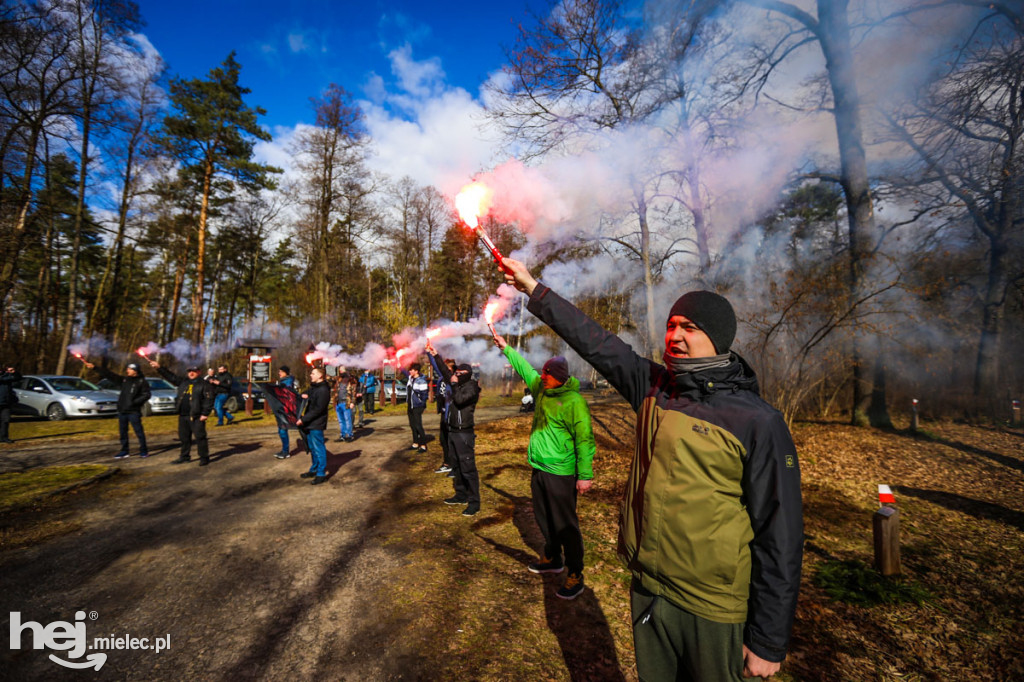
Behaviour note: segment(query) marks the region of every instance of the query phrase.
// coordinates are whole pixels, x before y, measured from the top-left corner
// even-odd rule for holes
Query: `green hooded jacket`
[[[534,468],[556,475],[576,475],[579,479],[588,480],[593,478],[592,463],[596,448],[588,405],[579,391],[579,381],[572,376],[560,387],[553,389],[543,389],[540,374],[510,346],[505,346],[503,353],[512,366],[526,383],[535,399],[535,408],[532,429],[528,449],[528,460]]]

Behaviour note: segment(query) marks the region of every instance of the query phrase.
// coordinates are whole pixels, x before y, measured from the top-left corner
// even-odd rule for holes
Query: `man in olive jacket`
[[[595,444],[588,405],[579,392],[579,381],[570,375],[565,357],[558,356],[548,359],[540,374],[495,332],[494,341],[535,397],[536,404],[528,450],[528,459],[533,469],[531,480],[532,504],[536,521],[545,538],[544,554],[540,561],[529,565],[527,569],[534,573],[561,573],[567,565],[569,571],[564,584],[555,594],[560,598],[572,601],[583,592],[584,546],[577,513],[577,493],[584,493],[591,487],[593,478],[592,463],[595,452]]]
[[[503,259],[506,281],[529,296],[528,307],[610,382],[637,413],[636,448],[620,514],[618,554],[632,572],[631,599],[638,676],[644,680],[692,679],[713,682],[774,675],[786,654],[795,613],[801,573],[803,532],[799,469],[795,447],[783,416],[759,397],[756,375],[744,359],[730,350],[737,328],[734,310],[724,297],[709,291],[687,292],[675,302],[666,321],[664,364],[648,360],[533,277],[521,262]]]

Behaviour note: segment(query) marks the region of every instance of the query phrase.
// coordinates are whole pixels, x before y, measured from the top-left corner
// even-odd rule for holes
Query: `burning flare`
[[[455,199],[455,205],[461,219],[471,228],[478,229],[480,216],[484,214],[490,205],[491,198],[493,194],[492,190],[482,183],[474,182],[463,187]]]
[[[425,334],[427,339],[430,340],[437,337],[441,332],[441,328],[436,328],[432,329],[428,329]]]

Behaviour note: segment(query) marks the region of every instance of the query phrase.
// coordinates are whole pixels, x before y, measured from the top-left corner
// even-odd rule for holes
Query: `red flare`
[[[305,356],[305,361],[308,365],[312,367],[316,358],[316,353],[307,353]]]

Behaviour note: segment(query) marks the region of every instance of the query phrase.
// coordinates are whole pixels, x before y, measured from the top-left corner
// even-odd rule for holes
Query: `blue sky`
[[[204,76],[234,49],[242,66],[242,83],[253,90],[248,102],[268,110],[262,121],[271,128],[313,122],[308,100],[333,81],[360,97],[376,98],[382,86],[393,92],[401,88],[400,76],[394,73],[395,52],[400,51],[406,65],[416,63],[436,74],[441,69],[445,86],[463,89],[475,97],[481,84],[503,64],[502,47],[514,44],[516,23],[524,19],[528,5],[544,10],[544,0],[513,0],[502,2],[453,2],[288,0],[273,2],[265,0],[140,0],[139,5],[146,26],[141,30],[168,63],[171,74],[187,78]],[[385,104],[386,108],[407,119],[411,114]]]

